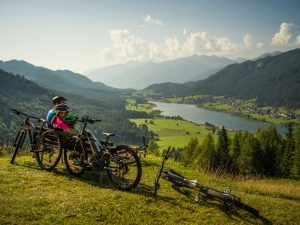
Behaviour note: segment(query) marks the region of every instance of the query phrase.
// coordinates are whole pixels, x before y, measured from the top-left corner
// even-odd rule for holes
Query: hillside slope
[[[297,224],[300,220],[299,181],[285,180],[229,180],[210,176],[184,168],[180,165],[171,161],[166,161],[165,167],[172,168],[191,179],[197,179],[203,184],[221,190],[226,186],[231,187],[233,193],[239,196],[247,203],[260,211],[261,217],[257,218],[241,210],[234,210],[227,213],[223,212],[224,207],[219,203],[208,199],[199,203],[194,202],[196,192],[182,188],[176,189],[167,181],[161,180],[157,198],[153,198],[153,184],[156,172],[162,159],[149,155],[145,158],[142,158],[143,174],[140,184],[131,192],[125,192],[117,190],[113,187],[105,174],[103,176],[103,182],[99,184],[99,172],[87,171],[81,178],[71,177],[60,163],[57,170],[48,173],[39,169],[34,158],[27,156],[16,156],[17,165],[10,165],[8,157],[0,157],[0,224],[125,224],[229,224]]]
[[[97,99],[109,105],[116,104],[122,104],[121,101],[123,101],[120,97],[119,90],[105,85],[99,82],[93,82],[83,75],[66,70],[60,70],[54,71],[46,68],[35,66],[31,64],[24,61],[13,60],[5,62],[0,61],[0,69],[4,70],[11,73],[16,74],[22,75],[26,78],[33,81],[46,88],[53,90],[61,91],[73,94],[77,94],[88,97]]]
[[[15,108],[35,116],[44,118],[49,110],[54,107],[51,101],[54,95],[62,95],[68,99],[67,103],[70,107],[72,112],[79,116],[88,115],[102,120],[101,124],[91,126],[91,129],[94,129],[99,137],[102,132],[115,132],[118,136],[114,139],[118,142],[123,141],[127,143],[138,143],[141,139],[141,135],[138,129],[134,124],[129,122],[129,114],[124,108],[122,104],[118,104],[112,103],[108,104],[101,99],[97,100],[78,95],[66,93],[50,90],[40,86],[34,82],[27,79],[21,76],[12,74],[0,69],[0,145],[5,144],[12,143],[21,122],[19,117],[11,113],[10,108]]]
[[[162,96],[167,97],[174,95],[179,96],[183,96],[200,94],[219,95],[240,98],[256,98],[259,103],[277,106],[300,107],[300,54],[300,49],[296,49],[273,56],[268,56],[264,58],[253,61],[247,61],[240,64],[234,64],[230,65],[203,81],[184,83],[186,84],[166,84],[152,85],[145,89],[146,91],[154,93],[160,93]]]

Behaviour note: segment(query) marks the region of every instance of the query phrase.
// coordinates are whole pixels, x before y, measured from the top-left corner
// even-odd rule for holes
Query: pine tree
[[[296,178],[300,178],[300,125],[297,125],[299,126],[295,129],[294,136],[295,146],[294,153],[293,162],[291,170],[291,175]]]
[[[295,145],[293,137],[293,124],[289,123],[287,126],[288,131],[286,134],[286,139],[284,140],[283,151],[280,163],[280,168],[281,176],[285,177],[289,177],[291,174],[291,169],[293,164],[293,160]]]
[[[208,133],[206,137],[204,138],[202,143],[199,148],[200,149],[200,153],[198,157],[197,156],[197,161],[196,161],[199,168],[211,170],[216,168],[215,159],[216,154],[215,151],[215,145],[213,137],[211,133]]]
[[[239,172],[245,175],[255,174],[254,173],[255,170],[254,165],[254,156],[253,151],[254,139],[254,135],[250,133],[248,133],[242,136],[244,136],[244,139],[240,153],[237,160],[237,164],[238,166]]]
[[[238,132],[235,132],[235,134],[232,141],[230,148],[231,165],[230,169],[234,172],[237,172],[238,170],[237,160],[241,150],[239,138]]]
[[[195,136],[195,138],[191,138],[188,144],[185,148],[182,154],[182,160],[184,164],[184,166],[187,166],[194,163],[195,159],[197,156],[197,147],[199,144],[198,140]]]
[[[216,153],[215,162],[217,166],[226,170],[228,170],[230,166],[231,162],[230,156],[229,153],[229,140],[226,129],[225,130],[224,125],[221,130],[219,135],[216,149]]]

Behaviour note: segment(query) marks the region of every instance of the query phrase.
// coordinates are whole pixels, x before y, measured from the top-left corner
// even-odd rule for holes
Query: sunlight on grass
[[[297,224],[300,220],[300,200],[299,181],[283,180],[230,180],[207,175],[192,169],[186,169],[182,165],[170,160],[165,163],[166,168],[172,168],[190,179],[195,179],[204,184],[222,190],[224,184],[229,185],[233,188],[234,193],[241,197],[245,202],[258,209],[263,217],[257,218],[243,211],[236,210],[229,215],[224,212],[219,202],[209,201],[198,204],[193,200],[197,192],[187,189],[181,194],[167,181],[161,179],[157,199],[153,198],[153,185],[155,176],[162,159],[149,154],[146,158],[142,158],[143,172],[142,180],[136,189],[131,192],[119,191],[113,187],[105,174],[103,182],[99,181],[99,172],[87,171],[80,179],[69,175],[63,165],[59,164],[58,168],[51,172],[42,171],[31,156],[17,156],[15,165],[9,164],[9,157],[0,157],[0,224],[125,224],[200,224],[225,224],[264,224],[266,218],[276,224]]]

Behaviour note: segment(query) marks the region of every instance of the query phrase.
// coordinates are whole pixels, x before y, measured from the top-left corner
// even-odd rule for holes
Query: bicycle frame
[[[31,151],[33,151],[37,142],[37,141],[33,136],[32,134],[36,133],[37,134],[41,133],[46,121],[40,118],[28,115],[28,114],[22,112],[15,109],[10,109],[12,110],[14,114],[21,116],[25,116],[25,117],[22,124],[18,134],[15,140],[14,145],[15,146],[18,139],[18,136],[22,129],[25,131],[25,135],[20,146],[19,145],[20,149],[23,145],[25,138],[28,132],[30,144],[31,148]],[[34,119],[43,124],[41,125],[38,131],[38,129],[30,120],[30,119]]]

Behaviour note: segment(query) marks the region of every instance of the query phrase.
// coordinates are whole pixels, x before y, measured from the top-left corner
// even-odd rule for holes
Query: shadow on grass
[[[199,203],[195,202],[195,205],[188,206],[176,198],[172,197],[163,196],[158,194],[155,198],[154,193],[154,186],[150,185],[140,182],[138,186],[134,189],[128,193],[139,195],[147,197],[146,204],[156,204],[160,201],[164,201],[172,206],[178,206],[185,210],[187,210],[192,213],[196,211],[196,208],[198,204],[208,207],[212,207],[217,208],[225,213],[226,216],[233,220],[241,220],[250,224],[257,224],[259,219],[262,224],[269,225],[273,223],[268,219],[262,216],[263,215],[256,216],[246,212],[243,210],[238,210],[237,208],[227,207],[223,204],[219,202],[209,199],[204,200]],[[61,167],[61,163],[57,166],[60,167],[48,172],[56,175],[65,177],[71,180],[75,179],[97,187],[102,188],[108,189],[117,190],[108,177],[105,171],[101,172],[103,177],[100,176],[100,171],[93,170],[91,171],[86,171],[82,176],[78,177],[69,174],[66,168]],[[195,199],[194,191],[190,189],[184,188],[174,185],[172,185],[173,189],[185,196],[189,199]],[[23,161],[21,164],[17,162],[13,165],[37,170],[42,171],[42,169],[34,162]],[[147,163],[147,166],[152,165],[156,165],[156,163]]]
[[[56,174],[54,175],[65,177],[70,180],[74,180],[75,179],[79,181],[84,182],[88,184],[96,187],[109,189],[118,190],[112,183],[107,174],[106,171],[102,171],[95,169],[88,170],[88,169],[80,176],[76,176],[69,174],[66,168],[61,166],[61,165],[65,165],[60,162],[57,166],[59,168],[55,168],[50,171],[46,172],[52,173]],[[146,196],[150,196],[153,195],[153,187],[149,185],[140,182],[136,188],[130,191],[127,192],[129,193],[138,194]],[[46,171],[42,169],[34,162],[23,161],[22,163],[18,162],[16,162],[11,165],[33,169],[41,171]]]

